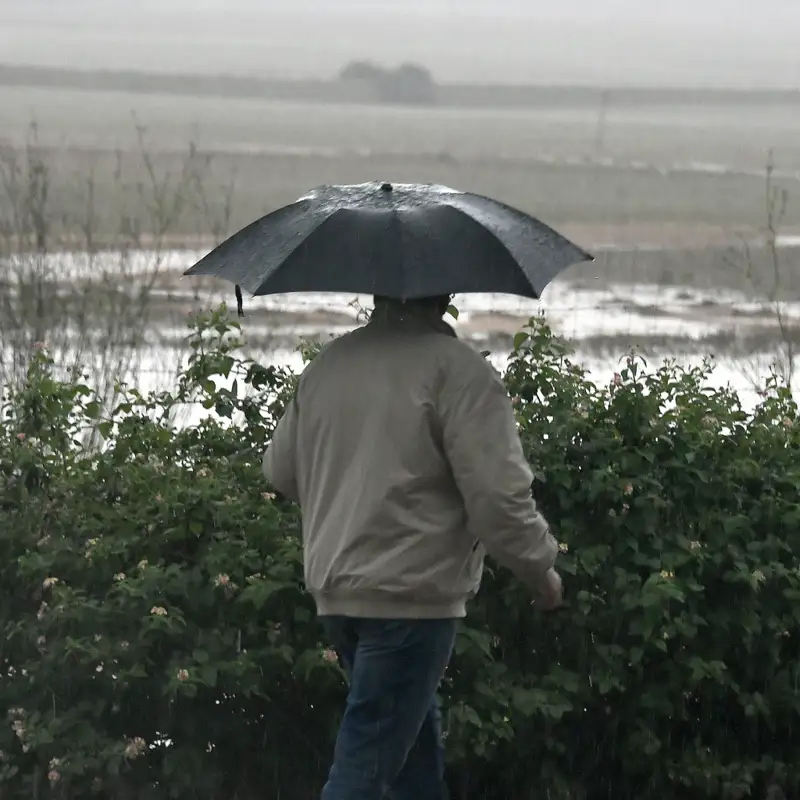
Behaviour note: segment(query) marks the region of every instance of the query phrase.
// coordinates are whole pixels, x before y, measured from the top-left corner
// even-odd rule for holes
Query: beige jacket
[[[449,618],[465,616],[465,603],[479,591],[485,550],[537,592],[559,549],[531,496],[532,474],[522,451],[511,404],[502,381],[490,364],[441,321],[387,315],[327,345],[302,373],[294,400],[289,405],[263,458],[263,471],[273,489],[299,502],[302,514],[306,582],[321,615],[393,618]]]

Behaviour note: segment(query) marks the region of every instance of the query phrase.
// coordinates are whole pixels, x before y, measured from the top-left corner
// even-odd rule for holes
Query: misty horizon
[[[426,66],[442,82],[558,84],[708,88],[800,88],[800,52],[795,43],[800,26],[800,7],[786,0],[765,0],[756,7],[746,2],[676,0],[664,11],[646,13],[634,0],[605,0],[602,13],[590,0],[564,0],[556,6],[518,0],[438,0],[395,2],[308,0],[272,4],[269,10],[249,0],[165,0],[141,0],[135,6],[116,0],[3,0],[0,7],[0,62],[68,68],[231,74],[281,78],[331,78],[348,60],[365,59],[391,65],[410,61]]]

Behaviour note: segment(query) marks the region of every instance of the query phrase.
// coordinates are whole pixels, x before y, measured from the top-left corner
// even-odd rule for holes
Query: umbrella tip
[[[386,192],[388,193],[393,191],[393,187],[391,183],[387,182],[383,182],[381,185],[381,191]]]

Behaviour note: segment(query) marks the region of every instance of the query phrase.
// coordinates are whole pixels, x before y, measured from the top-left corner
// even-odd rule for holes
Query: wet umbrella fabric
[[[188,270],[184,274],[216,276],[236,283],[241,314],[240,287],[255,295],[297,292],[342,292],[381,295],[401,299],[464,293],[508,293],[537,299],[550,281],[567,266],[594,258],[537,219],[493,199],[436,185],[368,183],[364,184],[319,187],[296,202],[275,211],[237,232]]]

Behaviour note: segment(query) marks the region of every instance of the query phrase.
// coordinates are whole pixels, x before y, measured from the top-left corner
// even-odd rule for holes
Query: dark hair
[[[441,295],[416,298],[405,300],[378,295],[373,295],[373,301],[375,305],[396,304],[406,305],[410,307],[415,307],[436,310],[442,317],[446,312],[452,300],[452,295]]]

